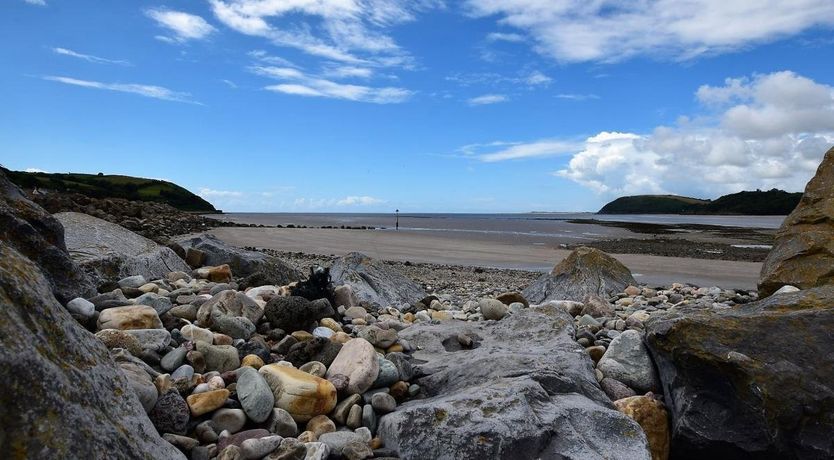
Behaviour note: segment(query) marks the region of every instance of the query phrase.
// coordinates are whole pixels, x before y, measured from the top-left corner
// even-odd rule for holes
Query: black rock
[[[279,296],[272,299],[266,304],[264,311],[264,316],[273,326],[287,331],[308,330],[313,324],[313,322],[326,317],[331,317],[335,315],[335,311],[326,299],[321,299],[312,303],[305,298],[296,296],[286,297]]]
[[[153,409],[147,414],[156,429],[161,433],[185,434],[190,418],[190,410],[185,400],[181,397],[177,391],[172,389],[165,394],[159,397]]]

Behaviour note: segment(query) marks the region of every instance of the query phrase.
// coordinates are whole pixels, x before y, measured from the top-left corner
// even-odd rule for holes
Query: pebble
[[[397,404],[394,398],[390,394],[384,393],[378,393],[373,395],[371,399],[371,405],[376,412],[380,414],[386,414],[395,410]]]
[[[192,394],[186,398],[187,403],[193,416],[199,416],[213,411],[223,406],[230,393],[227,389],[222,389],[196,394]]]
[[[242,460],[256,460],[264,457],[279,448],[284,438],[277,435],[273,435],[260,438],[248,439],[242,442],[240,448],[240,452]]]
[[[273,413],[274,397],[272,390],[265,380],[254,368],[244,366],[237,370],[236,391],[243,410],[249,418],[258,423],[265,421]]]
[[[239,409],[234,409],[222,408],[215,411],[211,419],[214,425],[216,430],[227,431],[232,434],[241,430],[245,424],[247,419],[243,410]]]
[[[76,298],[67,303],[66,307],[69,312],[76,315],[80,316],[84,321],[88,320],[94,316],[95,312],[95,305],[91,302],[85,299],[81,298]]]
[[[296,423],[289,412],[280,408],[273,408],[267,422],[267,426],[270,432],[283,437],[293,437],[298,435],[299,431]]]

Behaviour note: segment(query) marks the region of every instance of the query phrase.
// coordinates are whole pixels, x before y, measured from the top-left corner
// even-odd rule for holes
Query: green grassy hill
[[[706,214],[729,215],[787,215],[795,208],[802,196],[802,193],[792,193],[774,189],[767,191],[745,191],[723,196],[715,200],[707,200],[671,195],[644,195],[621,197],[605,205],[598,213],[603,214]]]
[[[163,202],[183,211],[212,213],[218,211],[210,203],[182,187],[166,181],[118,175],[100,175],[68,173],[34,173],[19,171],[2,170],[11,181],[22,188],[30,190],[34,188],[38,188],[62,192],[82,194],[94,198],[121,198],[130,200]]]

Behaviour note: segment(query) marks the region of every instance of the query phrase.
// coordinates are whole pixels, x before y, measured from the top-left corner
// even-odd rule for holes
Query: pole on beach
[[[399,225],[399,211],[397,208],[395,211],[396,221],[395,225],[396,231],[398,231]]]

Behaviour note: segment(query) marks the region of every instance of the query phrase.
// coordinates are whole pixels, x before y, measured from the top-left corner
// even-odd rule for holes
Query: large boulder
[[[414,303],[426,297],[426,292],[416,283],[382,262],[371,258],[361,253],[352,252],[336,260],[330,268],[330,274],[333,285],[346,285],[350,286],[357,299],[363,304],[377,307],[400,306]]]
[[[834,147],[826,154],[815,176],[807,185],[803,196],[797,207],[786,219],[776,235],[774,246],[763,264],[758,288],[760,297],[769,296],[783,286],[792,285],[802,289],[834,283]]]
[[[64,227],[67,246],[73,258],[88,274],[98,284],[117,281],[125,277],[140,275],[149,280],[164,278],[169,272],[190,270],[183,260],[169,248],[160,245],[123,227],[89,215],[72,212],[54,214]]]
[[[471,322],[449,321],[438,324],[417,324],[400,332],[400,336],[417,349],[414,355],[418,375],[424,398],[407,402],[381,418],[378,432],[386,447],[395,449],[403,459],[431,458],[442,459],[477,458],[513,459],[519,458],[626,459],[650,459],[646,437],[636,422],[615,410],[597,383],[590,358],[573,338],[575,331],[572,318],[561,309],[548,305],[524,310],[497,322]],[[461,340],[465,334],[470,340]]]
[[[82,328],[56,300],[52,293],[50,284],[36,266],[4,241],[0,241],[0,309],[3,313],[0,322],[0,367],[3,371],[3,390],[0,394],[0,445],[4,453],[13,458],[47,459],[60,458],[100,458],[104,452],[123,458],[172,459],[186,459],[179,451],[160,437],[148,418],[130,383],[112,360],[105,346],[91,334]]]
[[[716,458],[818,459],[834,457],[834,361],[832,331],[834,327],[834,285],[790,293],[774,295],[764,300],[728,309],[684,311],[654,318],[647,323],[647,344],[657,366],[667,405],[672,414],[672,457],[681,459]]]
[[[77,297],[89,297],[95,294],[95,287],[82,270],[73,261],[68,253],[64,237],[64,230],[60,222],[39,206],[28,200],[18,187],[9,181],[0,169],[0,239],[37,264],[47,280],[55,297],[63,304]]]
[[[627,286],[637,284],[628,268],[618,261],[604,252],[594,248],[580,247],[575,250],[548,273],[543,275],[523,291],[523,296],[531,303],[542,303],[552,300],[569,300],[583,302],[588,295],[602,296],[606,298],[623,291]]]
[[[241,288],[268,285],[282,286],[303,279],[303,274],[296,269],[277,258],[264,253],[242,249],[228,245],[211,234],[200,234],[180,237],[175,240],[186,252],[192,254],[189,258],[194,258],[195,265],[213,266],[228,265],[235,276],[242,277]]]

